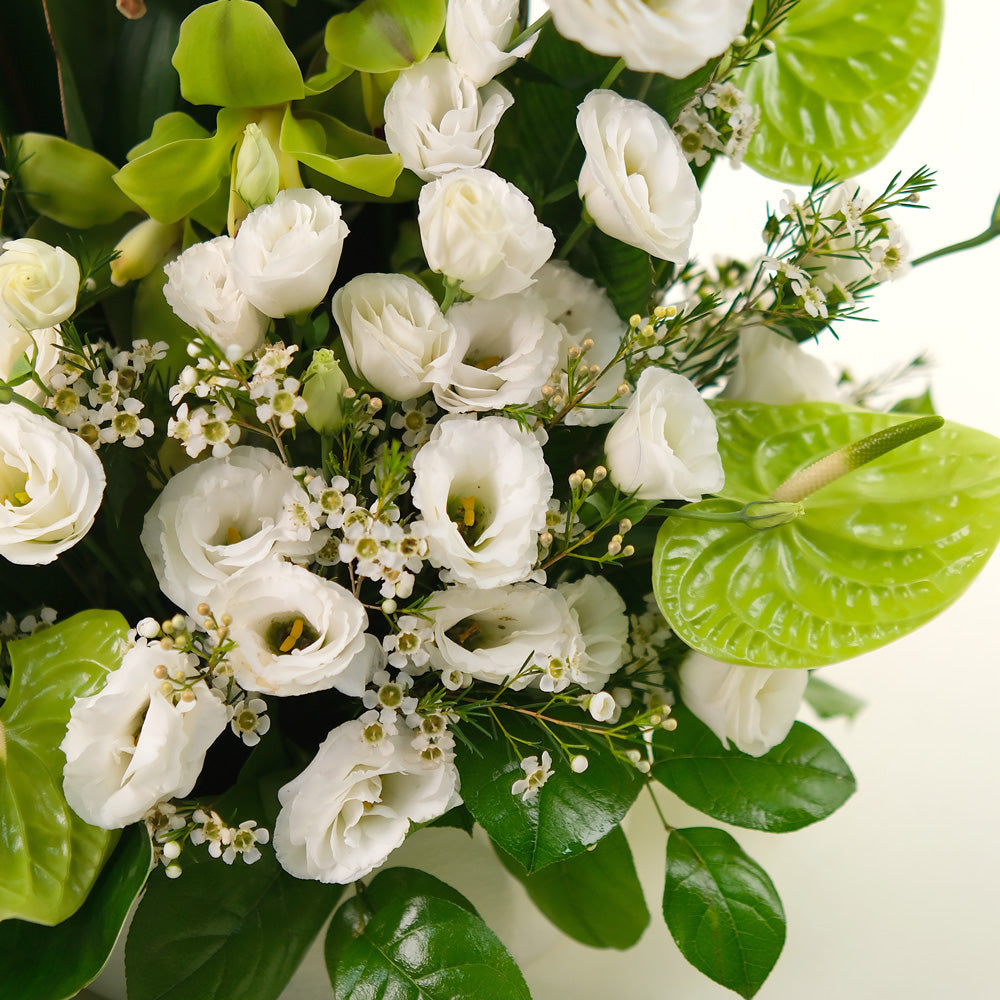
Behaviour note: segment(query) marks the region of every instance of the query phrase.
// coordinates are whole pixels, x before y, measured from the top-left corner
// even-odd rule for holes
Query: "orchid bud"
[[[110,263],[111,283],[119,288],[131,281],[141,279],[150,274],[171,248],[180,241],[183,230],[182,222],[164,224],[148,217],[127,232],[115,247],[116,256]]]

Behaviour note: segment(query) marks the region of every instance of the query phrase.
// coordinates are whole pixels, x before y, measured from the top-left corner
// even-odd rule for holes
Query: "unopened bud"
[[[252,122],[246,126],[237,156],[233,178],[233,189],[251,210],[273,201],[279,189],[279,162],[274,150],[257,122]]]
[[[312,360],[303,378],[301,394],[307,405],[304,416],[312,429],[321,434],[334,434],[343,427],[344,400],[347,396],[348,383],[332,350],[320,349],[313,352]]]
[[[164,224],[150,217],[132,227],[115,246],[116,257],[110,263],[111,283],[120,288],[131,281],[146,277],[174,245],[180,242],[183,232],[182,222]]]

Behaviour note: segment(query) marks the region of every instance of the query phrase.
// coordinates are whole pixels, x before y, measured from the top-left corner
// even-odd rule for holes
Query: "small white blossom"
[[[270,727],[270,718],[266,715],[267,705],[262,698],[246,697],[241,699],[233,705],[232,710],[233,715],[230,724],[231,729],[234,734],[240,736],[245,746],[255,746],[260,742],[261,736],[267,733]]]
[[[241,856],[245,864],[252,864],[261,858],[261,853],[257,844],[267,844],[270,838],[269,830],[262,828],[257,828],[256,820],[248,820],[241,823],[238,828],[229,828],[230,840],[222,855],[222,861],[230,866],[237,856]]]
[[[531,802],[537,795],[539,790],[546,782],[553,773],[551,766],[551,757],[548,751],[543,751],[540,762],[538,756],[530,756],[523,759],[520,764],[525,776],[513,783],[511,791],[514,796],[520,795],[523,802]]]

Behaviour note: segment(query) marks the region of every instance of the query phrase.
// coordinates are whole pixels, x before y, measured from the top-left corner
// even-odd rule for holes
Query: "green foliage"
[[[809,678],[804,696],[805,700],[821,719],[841,717],[853,720],[865,706],[865,701],[821,679],[817,674],[813,673]]]
[[[745,159],[749,165],[768,176],[795,183],[809,183],[817,168],[830,169],[841,176],[852,176],[878,163],[892,147],[924,97],[935,66],[943,22],[943,0],[890,0],[874,5],[862,0],[832,0],[797,4],[772,37],[775,47],[774,56],[753,62],[737,82],[761,111],[761,123]]]
[[[565,934],[590,947],[628,949],[637,943],[649,922],[649,915],[628,842],[620,827],[616,827],[593,847],[567,860],[555,863],[534,874],[529,874],[513,858],[497,848],[498,857],[510,873],[520,881],[539,910]]]
[[[337,1000],[435,1000],[446,997],[474,997],[478,1000],[530,1000],[528,989],[511,956],[465,898],[445,884],[424,873],[407,869],[390,869],[377,875],[358,895],[341,906],[331,924],[326,943],[326,961]]]
[[[119,645],[127,629],[124,619],[115,612],[88,611],[9,645],[13,671],[9,695],[0,709],[0,921],[12,917],[47,925],[59,923],[77,910],[89,892],[118,834],[88,825],[72,812],[62,792],[62,772],[66,759],[60,748],[75,698],[94,694],[103,687],[104,678],[119,662]]]
[[[654,589],[662,611],[677,635],[694,648],[723,661],[775,668],[821,666],[880,646],[922,625],[957,598],[977,574],[1000,539],[1000,441],[981,432],[947,422],[940,430],[903,445],[804,498],[804,516],[761,532],[739,523],[668,518],[659,532],[653,566]],[[720,497],[683,508],[689,513],[726,514],[747,502],[767,499],[788,477],[823,456],[868,435],[911,419],[905,415],[876,413],[827,404],[780,406],[714,401],[726,482]]]
[[[0,1000],[69,1000],[98,975],[107,961],[132,905],[146,881],[151,861],[151,845],[145,826],[139,823],[127,829],[83,904],[72,917],[51,928],[12,919],[3,924],[4,975],[0,982]]]
[[[835,812],[857,790],[854,777],[844,760],[824,736],[803,723],[795,723],[785,740],[761,757],[751,757],[734,748],[725,749],[715,734],[683,706],[677,706],[671,716],[679,723],[674,732],[658,732],[654,738],[656,760],[651,770],[652,776],[693,807],[718,820],[738,826],[777,833],[793,831],[820,820]]]
[[[678,947],[689,962],[713,980],[747,998],[755,996],[776,962],[785,941],[785,920],[782,905],[771,880],[759,865],[743,852],[732,837],[719,829],[692,828],[670,832],[667,847],[667,865],[663,904],[664,917]]]
[[[447,0],[364,0],[351,11],[333,16],[326,25],[325,45],[330,61],[369,73],[382,73],[400,70],[427,57],[444,31]]]

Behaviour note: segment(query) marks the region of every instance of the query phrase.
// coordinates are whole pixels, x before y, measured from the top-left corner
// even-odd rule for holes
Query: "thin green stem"
[[[928,253],[914,260],[911,266],[916,267],[935,259],[976,247],[988,243],[1000,235],[1000,228],[991,227],[974,237],[938,249]]]
[[[559,249],[559,257],[565,259],[579,241],[590,229],[593,225],[593,221],[584,216],[579,222],[563,246]]]
[[[547,10],[510,41],[506,48],[506,52],[511,52],[524,42],[539,32],[552,18],[551,12]]]
[[[622,58],[615,63],[597,89],[608,89],[626,68],[624,59]]]
[[[669,833],[675,829],[666,819],[659,803],[654,793],[651,783],[647,780],[646,787],[657,813],[666,832]]]

